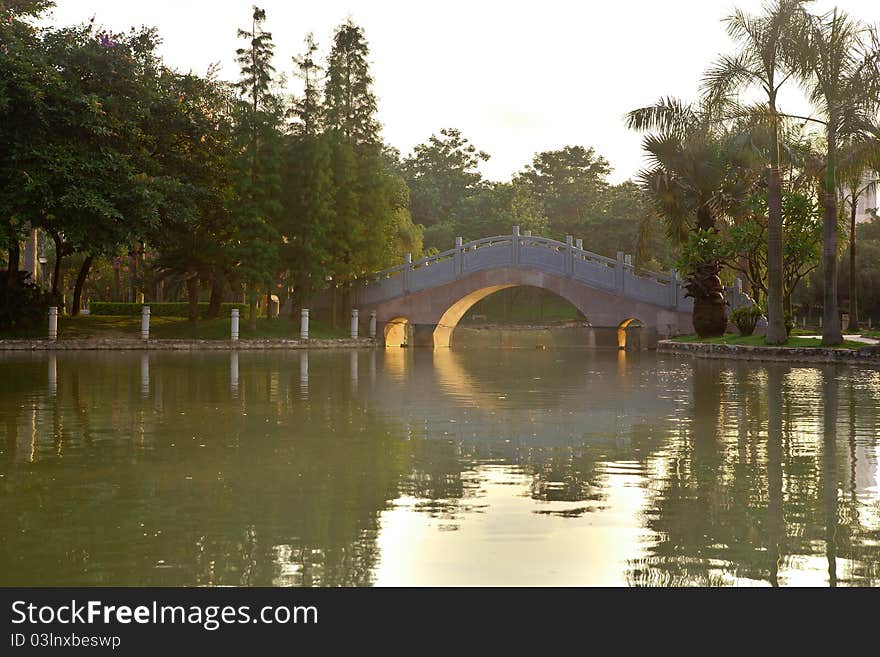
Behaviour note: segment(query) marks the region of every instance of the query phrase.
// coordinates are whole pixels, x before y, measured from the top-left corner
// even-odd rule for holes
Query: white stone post
[[[819,316],[819,328],[821,329],[823,325],[823,317],[821,316]]]
[[[583,250],[583,239],[579,238],[578,240],[577,238],[575,245],[577,249],[582,250]]]
[[[309,309],[303,308],[301,311],[301,323],[300,338],[303,340],[309,340]]]
[[[671,290],[671,306],[674,310],[678,307],[679,295],[679,288],[681,280],[678,270],[672,270],[671,275],[671,280],[670,284]]]
[[[632,256],[628,254],[627,253],[624,257],[624,262],[626,266],[632,266]]]
[[[523,236],[527,237],[531,237],[532,236],[532,232],[531,230],[527,230],[523,232]]]
[[[57,340],[58,312],[58,306],[53,306],[49,307],[48,326],[48,338],[51,342]]]
[[[410,283],[410,275],[412,268],[412,254],[408,252],[405,256],[405,261],[403,273],[403,290],[404,294],[409,293]]]
[[[463,237],[456,237],[455,240],[454,268],[456,277],[460,276],[463,271]]]
[[[141,333],[141,338],[144,340],[148,340],[150,331],[150,312],[151,314],[150,306],[144,305],[142,308]]]
[[[574,244],[574,239],[572,235],[567,235],[566,238],[565,264],[565,271],[568,276],[573,275],[574,265],[574,256],[573,252]]]
[[[511,252],[512,261],[514,265],[518,264],[520,259],[520,230],[519,226],[513,226],[512,233],[512,254]]]
[[[354,339],[358,338],[359,330],[359,309],[352,309],[351,312],[350,337]]]
[[[376,311],[371,311],[370,315],[369,328],[369,336],[371,339],[375,339],[377,330],[377,315]]]
[[[231,311],[231,341],[239,341],[240,323],[240,310],[237,308],[233,308]]]

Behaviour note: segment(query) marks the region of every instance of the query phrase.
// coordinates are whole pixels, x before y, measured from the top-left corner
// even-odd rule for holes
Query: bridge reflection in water
[[[0,584],[347,585],[444,583],[874,585],[880,565],[880,491],[878,487],[880,373],[870,370],[682,360],[644,352],[388,349],[362,352],[78,353],[0,355],[0,467],[3,503],[0,507]]]

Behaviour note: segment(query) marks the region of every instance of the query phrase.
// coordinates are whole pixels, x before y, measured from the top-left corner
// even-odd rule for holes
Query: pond
[[[665,586],[718,585],[877,585],[880,578],[880,370],[701,360],[618,350],[461,349],[448,350],[389,349],[352,351],[6,353],[0,361],[0,585],[155,585],[159,586],[584,585]]]

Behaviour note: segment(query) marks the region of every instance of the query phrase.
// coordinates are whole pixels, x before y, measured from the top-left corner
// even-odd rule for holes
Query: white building
[[[863,190],[857,201],[857,207],[856,222],[861,223],[870,220],[872,216],[871,211],[877,211],[878,205],[877,194],[878,172],[869,171],[864,174],[862,185]],[[872,182],[876,183],[869,187]]]

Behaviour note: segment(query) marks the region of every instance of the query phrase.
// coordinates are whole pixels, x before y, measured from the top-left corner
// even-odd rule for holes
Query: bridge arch
[[[453,303],[449,307],[441,316],[433,333],[433,347],[450,347],[453,331],[467,311],[477,303],[495,292],[517,286],[512,284],[500,284],[486,287],[472,291]]]
[[[624,320],[617,326],[617,334],[618,350],[626,350],[627,346],[627,329],[632,325],[641,327],[645,325],[640,319],[633,317]]]
[[[404,347],[409,345],[409,337],[410,321],[405,317],[396,317],[385,323],[383,331],[384,337],[384,342],[386,347]]]

